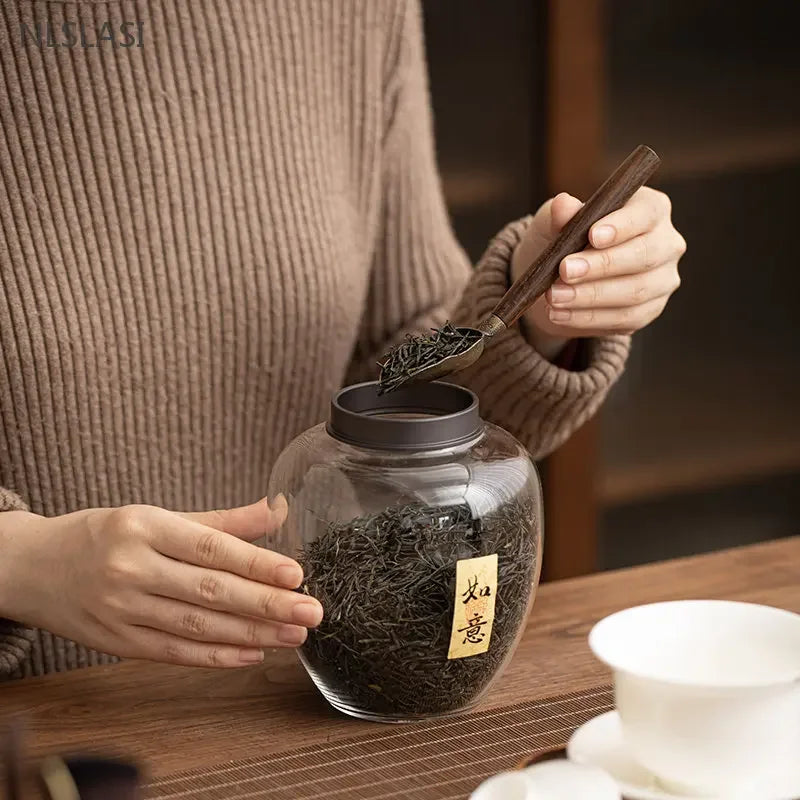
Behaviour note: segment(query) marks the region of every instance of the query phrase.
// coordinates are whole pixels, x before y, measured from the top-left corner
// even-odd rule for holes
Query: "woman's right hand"
[[[296,647],[305,640],[308,627],[316,627],[323,617],[319,601],[291,590],[302,584],[302,569],[296,561],[250,543],[281,525],[287,512],[284,499],[271,509],[266,500],[236,509],[198,513],[178,513],[139,504],[113,509],[91,509],[51,518],[20,512],[2,513],[1,549],[5,563],[0,588],[0,614],[49,631],[109,654],[187,665],[234,667],[262,661],[264,647]]]

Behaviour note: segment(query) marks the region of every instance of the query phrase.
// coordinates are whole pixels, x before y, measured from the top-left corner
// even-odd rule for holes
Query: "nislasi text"
[[[123,48],[142,47],[144,40],[144,21],[139,21],[114,23],[107,21],[97,26],[81,22],[65,22],[59,25],[48,22],[29,24],[21,23],[20,28],[22,46],[35,45],[41,49],[62,47],[71,48],[119,47]]]

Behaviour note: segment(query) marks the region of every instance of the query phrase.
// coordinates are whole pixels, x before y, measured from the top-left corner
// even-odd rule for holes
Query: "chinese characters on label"
[[[468,622],[466,627],[459,629],[459,633],[465,633],[462,644],[466,645],[467,643],[476,644],[480,644],[485,637],[485,633],[481,631],[481,626],[487,625],[487,621],[482,619],[481,614],[475,614]]]
[[[455,606],[448,659],[456,659],[484,653],[489,649],[494,617],[497,586],[497,572],[498,556],[492,555],[458,561],[456,567],[456,583]]]

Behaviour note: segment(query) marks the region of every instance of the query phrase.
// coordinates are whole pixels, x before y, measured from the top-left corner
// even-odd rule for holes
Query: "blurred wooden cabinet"
[[[797,302],[800,298],[800,274],[794,241],[800,184],[800,51],[795,44],[792,3],[768,0],[758,6],[710,0],[687,3],[644,3],[632,0],[435,0],[424,5],[440,165],[453,221],[463,245],[477,258],[489,237],[506,222],[529,212],[550,194],[563,189],[584,197],[637,142],[649,143],[664,159],[656,184],[673,197],[674,219],[690,245],[682,264],[683,285],[662,319],[637,336],[628,370],[598,419],[587,425],[544,465],[547,521],[546,576],[558,577],[792,532],[800,507],[800,376]]]
[[[602,413],[597,486],[605,534],[600,563],[611,566],[798,532],[800,505],[800,328],[796,309],[800,285],[795,239],[800,190],[800,54],[796,41],[796,3],[768,0],[757,5],[701,0],[690,3],[641,3],[636,0],[606,0],[607,81],[606,100],[606,158],[611,163],[638,140],[648,141],[664,158],[658,185],[672,197],[674,219],[690,245],[681,269],[683,284],[661,320],[637,336],[627,374]]]

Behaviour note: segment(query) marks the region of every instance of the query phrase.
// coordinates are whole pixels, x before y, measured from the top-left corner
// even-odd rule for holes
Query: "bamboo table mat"
[[[213,767],[176,774],[156,780],[144,789],[147,800],[350,800],[383,800],[390,797],[405,800],[464,800],[479,783],[492,774],[517,766],[536,752],[565,744],[575,728],[597,715],[611,709],[614,697],[608,688],[599,689],[477,711],[461,717],[387,728],[376,726],[371,733],[318,746],[303,747],[255,759],[224,763]]]

